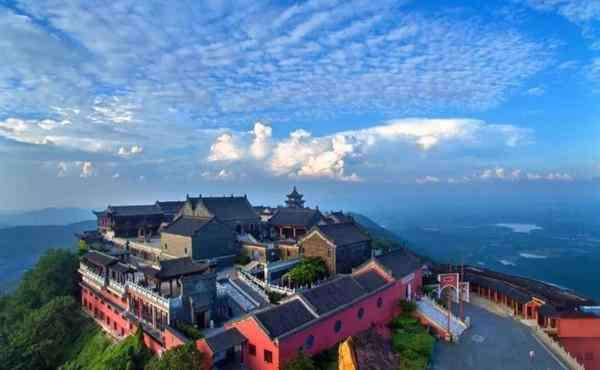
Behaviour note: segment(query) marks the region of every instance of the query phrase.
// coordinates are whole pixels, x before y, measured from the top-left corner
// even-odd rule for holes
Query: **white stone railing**
[[[155,292],[132,282],[128,281],[126,285],[127,289],[143,297],[152,303],[169,312],[170,306],[170,299],[166,298]]]
[[[584,366],[578,362],[576,358],[571,355],[561,344],[553,339],[545,332],[541,328],[537,327],[533,329],[535,335],[555,354],[572,370],[585,370]]]
[[[426,319],[431,323],[438,327],[442,330],[448,332],[447,321],[448,315],[450,315],[450,332],[448,333],[450,340],[455,340],[468,328],[467,324],[458,318],[443,307],[439,305],[433,300],[426,296],[423,296],[417,303],[417,311]]]
[[[108,282],[108,289],[113,291],[118,294],[122,296],[124,296],[126,291],[126,285],[122,284],[115,280],[109,279]]]
[[[101,289],[106,286],[106,281],[107,279],[103,276],[99,274],[96,273],[83,264],[80,264],[79,271],[82,276],[83,280],[96,286],[100,289]]]
[[[238,275],[240,279],[246,282],[250,285],[252,285],[256,287],[262,291],[273,291],[281,294],[288,295],[292,295],[296,293],[296,289],[280,286],[275,284],[267,283],[255,277],[249,273],[240,269]]]

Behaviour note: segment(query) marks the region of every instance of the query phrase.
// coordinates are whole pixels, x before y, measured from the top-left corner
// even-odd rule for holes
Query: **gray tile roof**
[[[207,224],[213,220],[212,218],[208,218],[192,217],[184,216],[177,219],[172,223],[165,228],[162,232],[165,233],[184,236],[193,236],[199,231]]]
[[[310,290],[305,291],[300,294],[315,310],[320,315],[324,314],[351,302],[368,292],[351,276],[343,276],[334,279]]]
[[[82,258],[88,262],[97,266],[102,266],[106,267],[116,263],[119,261],[117,259],[111,256],[93,250],[86,253]]]
[[[277,226],[285,226],[289,225],[296,226],[301,226],[308,229],[318,223],[323,217],[319,211],[308,208],[295,208],[281,207],[276,209],[274,214],[269,221],[270,224]]]
[[[337,277],[316,287],[298,294],[298,298],[283,303],[278,306],[269,308],[254,314],[255,318],[261,323],[271,338],[282,336],[301,326],[326,314],[341,309],[346,305],[358,300],[385,285],[386,281],[375,272],[371,270],[357,275],[345,275]],[[306,302],[310,309],[309,311],[302,301]],[[313,314],[311,310],[315,312],[317,316]]]
[[[216,217],[223,221],[242,220],[249,220],[253,222],[258,222],[260,219],[258,215],[249,202],[246,196],[225,196],[221,197],[208,197],[188,198],[194,209],[200,202]]]
[[[133,205],[113,206],[109,206],[106,210],[116,216],[134,216],[155,215],[159,215],[164,214],[162,210],[154,204],[150,205]]]
[[[299,299],[294,299],[279,305],[254,314],[254,316],[267,332],[271,338],[278,337],[295,329],[302,325],[307,323],[316,318],[305,306]]]
[[[387,270],[391,273],[394,278],[400,279],[420,268],[422,264],[418,257],[406,252],[404,249],[398,249],[384,255],[376,257],[375,260]]]
[[[206,338],[204,339],[214,353],[221,353],[226,351],[234,346],[239,345],[245,342],[246,338],[235,328],[231,328]]]
[[[202,273],[209,269],[209,265],[205,263],[199,263],[192,261],[191,257],[176,258],[178,259],[161,260],[159,263],[160,268],[158,272],[156,272],[156,277],[160,279],[167,279],[185,275],[188,275]]]
[[[366,291],[370,292],[375,290],[387,284],[387,281],[376,272],[372,270],[368,271],[354,276],[354,278]]]
[[[372,239],[356,224],[352,222],[350,223],[341,223],[322,225],[315,226],[319,231],[331,241],[338,246],[342,246],[352,244],[370,241]]]
[[[163,212],[164,214],[169,215],[173,215],[179,212],[179,211],[183,206],[186,203],[183,201],[157,201],[156,204]]]

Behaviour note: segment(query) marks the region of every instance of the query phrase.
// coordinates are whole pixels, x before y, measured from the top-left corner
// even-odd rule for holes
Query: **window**
[[[166,242],[164,245],[164,249],[167,250],[168,249],[168,245]]]
[[[358,313],[357,315],[358,319],[362,319],[364,316],[364,308],[360,307],[362,308],[359,308]]]
[[[264,350],[264,361],[268,363],[273,363],[272,352],[268,350]]]
[[[312,348],[314,344],[315,339],[313,335],[310,335],[306,338],[305,343],[305,348],[308,349]]]
[[[187,255],[188,253],[188,252],[187,248],[184,248],[184,254]]]
[[[380,296],[377,301],[377,307],[380,308],[381,308],[383,304],[383,300]]]
[[[256,346],[252,344],[249,343],[248,346],[248,350],[249,354],[255,356],[256,354]]]
[[[585,360],[588,361],[593,361],[594,359],[594,353],[592,352],[586,352],[585,355]]]
[[[334,328],[335,333],[337,333],[341,330],[342,326],[342,322],[339,320],[338,319],[335,323]]]

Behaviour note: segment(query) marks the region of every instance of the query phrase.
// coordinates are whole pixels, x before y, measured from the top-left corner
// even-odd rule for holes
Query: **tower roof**
[[[286,196],[289,198],[300,199],[304,196],[298,192],[296,186],[294,186],[292,192]]]

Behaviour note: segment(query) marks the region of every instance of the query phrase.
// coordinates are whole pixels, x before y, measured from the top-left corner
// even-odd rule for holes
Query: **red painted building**
[[[145,344],[155,353],[160,354],[165,350],[183,343],[185,339],[177,336],[169,325],[175,320],[182,320],[199,317],[206,309],[197,304],[186,310],[186,302],[194,298],[200,301],[205,301],[209,307],[213,296],[210,287],[214,285],[214,274],[210,273],[207,265],[194,263],[189,259],[177,259],[160,262],[160,270],[149,267],[139,268],[100,252],[92,251],[82,257],[79,270],[81,277],[81,300],[82,306],[108,334],[117,339],[122,339],[136,330],[139,325],[143,327]]]
[[[228,323],[225,327],[237,329],[248,341],[242,345],[242,361],[249,369],[278,369],[301,351],[313,355],[330,348],[349,337],[364,331],[371,327],[384,327],[399,311],[399,299],[412,299],[422,288],[421,264],[418,259],[401,251],[397,251],[387,255],[373,259],[354,270],[352,274],[339,276],[315,288],[299,293],[277,306],[262,310]]]

